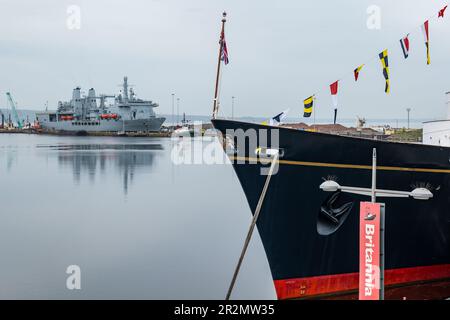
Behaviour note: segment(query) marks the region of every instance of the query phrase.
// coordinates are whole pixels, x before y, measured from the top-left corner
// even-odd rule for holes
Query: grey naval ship
[[[126,75],[123,81],[121,93],[117,95],[108,95],[102,94],[97,96],[94,88],[89,89],[87,96],[82,94],[80,86],[73,89],[72,99],[68,102],[59,101],[57,111],[48,111],[37,113],[36,118],[41,128],[52,131],[81,133],[86,132],[138,132],[159,131],[166,118],[161,117],[157,117],[153,109],[159,105],[149,100],[138,99],[135,94],[133,88],[129,87]],[[114,102],[107,105],[107,101],[114,99]]]

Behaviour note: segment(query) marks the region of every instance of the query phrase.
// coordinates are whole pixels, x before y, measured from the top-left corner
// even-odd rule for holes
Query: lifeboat
[[[116,114],[101,114],[100,117],[102,119],[118,119],[118,115]]]
[[[65,121],[70,121],[74,119],[74,116],[68,115],[64,116],[64,115],[60,117],[60,120]]]
[[[31,126],[32,129],[41,129],[41,126],[39,122],[37,121],[35,121]]]

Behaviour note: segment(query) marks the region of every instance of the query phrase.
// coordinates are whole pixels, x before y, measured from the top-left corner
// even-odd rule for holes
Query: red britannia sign
[[[360,207],[360,249],[359,272],[359,300],[380,300],[380,229],[381,207],[379,203],[361,202]]]

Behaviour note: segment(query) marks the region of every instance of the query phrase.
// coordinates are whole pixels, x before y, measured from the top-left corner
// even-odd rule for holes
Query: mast
[[[222,25],[222,27],[220,37],[220,45],[218,58],[217,69],[216,79],[215,90],[213,107],[213,111],[212,118],[215,119],[217,115],[218,111],[218,91],[220,75],[221,63],[221,58],[223,47],[223,40],[225,24],[227,15],[226,12],[223,12]]]
[[[126,75],[123,80],[123,94],[124,102],[127,103],[128,103],[128,78]]]
[[[446,101],[447,107],[447,119],[450,120],[450,92],[446,92],[447,102]]]

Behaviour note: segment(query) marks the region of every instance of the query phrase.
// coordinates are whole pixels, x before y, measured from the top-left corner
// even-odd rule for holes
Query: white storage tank
[[[447,102],[446,101],[447,106],[447,119],[442,120],[428,121],[423,123],[423,143],[426,144],[433,145],[450,147],[450,92],[446,92]]]

